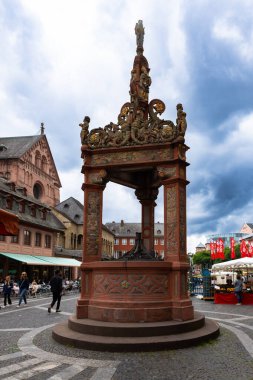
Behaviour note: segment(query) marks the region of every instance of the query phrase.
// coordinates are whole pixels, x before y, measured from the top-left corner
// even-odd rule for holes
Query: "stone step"
[[[204,342],[210,339],[216,338],[219,334],[219,327],[217,323],[211,320],[207,319],[205,321],[205,325],[197,330],[176,334],[142,337],[135,337],[103,336],[86,334],[71,330],[68,326],[68,322],[67,321],[54,326],[52,335],[56,341],[62,344],[73,346],[79,348],[91,350],[108,351],[115,352],[122,351],[153,351],[163,349],[172,349],[188,347]]]
[[[199,313],[195,313],[195,318],[188,321],[174,321],[135,323],[128,323],[106,322],[87,319],[77,319],[75,315],[70,316],[68,323],[69,328],[74,331],[84,334],[92,335],[126,337],[142,337],[179,334],[195,330],[205,326],[205,317]]]

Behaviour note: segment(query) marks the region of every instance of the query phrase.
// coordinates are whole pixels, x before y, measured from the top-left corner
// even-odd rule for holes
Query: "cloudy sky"
[[[40,123],[45,122],[45,130],[62,183],[61,201],[71,196],[83,201],[80,149],[80,123],[87,114],[91,119],[90,128],[103,127],[111,121],[116,122],[121,107],[129,98],[129,79],[136,48],[134,28],[136,22],[142,18],[145,29],[144,53],[150,64],[152,83],[149,99],[159,98],[166,103],[165,119],[176,120],[176,103],[182,103],[187,114],[188,127],[186,135],[186,144],[191,148],[186,159],[189,163],[188,178],[191,183],[187,189],[188,231],[188,252],[193,251],[198,242],[205,243],[207,234],[239,232],[244,222],[253,222],[253,185],[252,164],[253,128],[253,9],[251,0],[134,0],[33,0],[0,0],[0,133],[1,137],[39,134]],[[105,190],[103,222],[124,220],[129,222],[140,221],[140,206],[132,191],[114,184],[109,184]],[[163,203],[161,190],[157,201],[156,221],[163,221]]]

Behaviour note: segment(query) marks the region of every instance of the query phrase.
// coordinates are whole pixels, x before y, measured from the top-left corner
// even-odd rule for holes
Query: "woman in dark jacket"
[[[10,305],[12,304],[10,296],[13,288],[13,284],[10,278],[10,276],[6,276],[4,283],[3,289],[4,299],[4,304],[3,308],[5,308],[7,305],[7,299],[8,301],[8,305]]]
[[[27,302],[26,297],[27,292],[29,289],[29,281],[27,277],[27,273],[26,272],[22,272],[20,281],[19,282],[19,305],[18,303],[17,307],[21,307],[20,306],[23,298],[25,304],[26,306]]]

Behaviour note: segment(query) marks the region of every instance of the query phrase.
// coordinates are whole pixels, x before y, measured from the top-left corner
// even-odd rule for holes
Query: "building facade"
[[[28,195],[23,190],[18,187],[16,188],[14,183],[0,177],[0,208],[8,212],[17,216],[19,221],[19,230],[18,235],[8,236],[0,235],[0,252],[1,256],[0,265],[0,277],[3,277],[9,273],[17,277],[21,271],[25,270],[29,272],[30,277],[48,279],[52,273],[47,265],[38,267],[33,266],[27,268],[22,261],[10,259],[7,254],[15,254],[17,259],[19,255],[37,255],[43,257],[54,256],[54,247],[56,243],[58,235],[64,231],[65,227],[55,216],[47,205]]]
[[[76,198],[70,197],[57,205],[53,210],[54,213],[57,217],[63,224],[65,226],[65,230],[60,234],[59,233],[58,242],[55,249],[55,254],[67,257],[75,258],[81,261],[83,253],[83,223],[84,207]],[[104,225],[102,227],[102,258],[109,258],[113,257],[114,243],[114,233]]]
[[[40,135],[15,137],[0,137],[0,208],[7,211],[12,214],[17,216],[19,223],[19,235],[9,236],[0,235],[0,251],[1,255],[0,266],[0,277],[9,273],[15,276],[19,276],[19,273],[24,270],[28,271],[31,280],[34,277],[48,280],[54,269],[53,265],[28,265],[24,255],[28,255],[33,257],[33,262],[36,262],[35,256],[44,257],[54,257],[54,248],[57,243],[58,237],[63,234],[65,227],[56,217],[50,209],[59,202],[61,184],[46,136],[44,133],[44,127],[42,123]]]
[[[59,203],[61,183],[57,171],[44,130],[43,124],[41,127],[41,134],[33,136],[10,137],[0,138],[0,177],[4,178],[10,183],[15,184],[15,188],[25,192],[26,195],[32,197],[49,206],[54,206]]]
[[[141,223],[126,223],[122,219],[120,223],[113,222],[104,224],[115,236],[114,245],[114,257],[118,258],[120,257],[133,248],[135,244],[136,234],[141,232]],[[164,224],[158,222],[154,224],[154,249],[158,256],[162,258],[164,257]]]

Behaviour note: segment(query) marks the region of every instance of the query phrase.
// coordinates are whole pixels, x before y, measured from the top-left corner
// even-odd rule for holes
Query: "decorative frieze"
[[[90,161],[90,165],[109,165],[107,164],[135,163],[150,162],[159,161],[157,162],[172,160],[173,158],[173,147],[167,147],[164,149],[142,150],[138,151],[116,152],[108,152],[104,154],[98,154],[96,153],[91,156]]]
[[[119,274],[104,273],[100,274],[94,274],[94,295],[95,297],[107,295],[111,297],[116,296],[122,294],[126,294],[134,296],[154,296],[152,295],[161,296],[166,296],[168,293],[168,276],[164,274],[123,274]]]

